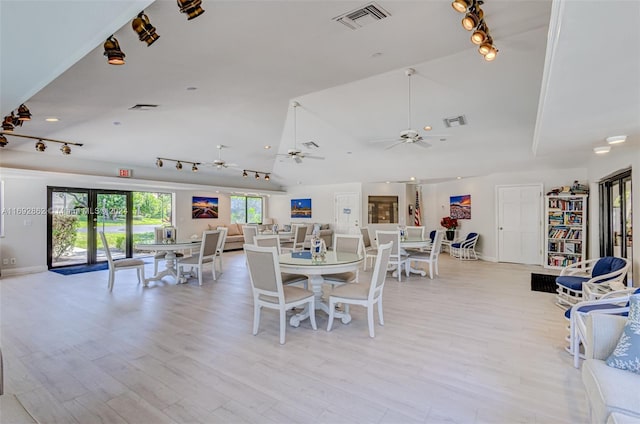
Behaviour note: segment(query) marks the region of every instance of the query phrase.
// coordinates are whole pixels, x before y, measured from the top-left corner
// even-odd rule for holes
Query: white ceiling
[[[63,158],[52,144],[45,153],[34,153],[33,143],[11,138],[0,159],[3,166],[113,175],[118,167],[132,168],[137,178],[274,190],[286,185],[351,182],[404,181],[413,176],[424,182],[504,171],[557,167],[570,160],[573,168],[592,156],[592,148],[609,135],[628,134],[630,146],[640,147],[640,34],[638,1],[524,1],[486,0],[483,10],[499,53],[497,60],[488,64],[477,54],[449,1],[378,1],[392,16],[353,31],[331,19],[366,3],[343,1],[203,1],[204,14],[189,22],[173,1],[158,0],[147,7],[148,1],[4,1],[0,2],[1,87],[2,116],[25,101],[35,117],[15,132],[86,143]],[[409,65],[418,71],[412,78],[412,128],[433,125],[432,134],[449,134],[446,141],[433,140],[428,150],[405,144],[386,151],[388,144],[370,141],[396,137],[407,125],[407,78],[404,71]],[[240,171],[201,166],[201,172],[177,171],[169,164],[158,170],[154,165],[156,156],[211,163],[217,156],[216,144],[225,144],[222,158],[243,168],[273,173],[271,182],[240,177]],[[301,103],[297,116],[297,143],[313,140],[321,147],[311,153],[327,158],[296,164],[275,155],[293,147],[292,99]],[[143,7],[161,38],[148,48],[131,29],[130,21]],[[125,66],[108,66],[101,44],[113,32],[127,56]],[[466,115],[468,126],[444,129],[443,117]],[[156,110],[134,112],[128,108],[139,103],[159,104]],[[43,121],[50,115],[61,119],[56,124]]]

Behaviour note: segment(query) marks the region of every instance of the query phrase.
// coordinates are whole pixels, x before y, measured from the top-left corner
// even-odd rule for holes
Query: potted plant
[[[455,230],[458,226],[458,221],[456,218],[452,218],[447,216],[442,218],[440,225],[446,229],[446,236],[447,240],[451,241],[454,239],[455,235]]]

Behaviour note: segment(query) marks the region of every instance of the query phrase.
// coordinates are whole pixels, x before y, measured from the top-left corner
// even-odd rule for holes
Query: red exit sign
[[[118,176],[121,177],[128,178],[132,177],[132,170],[130,169],[119,169],[119,171]]]

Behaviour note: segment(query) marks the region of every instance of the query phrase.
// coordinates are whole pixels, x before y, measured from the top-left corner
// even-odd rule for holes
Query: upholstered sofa
[[[589,405],[592,423],[606,424],[623,423],[633,423],[640,424],[640,375],[632,372],[611,367],[606,364],[606,360],[616,347],[627,318],[622,316],[603,314],[591,314],[587,323],[587,338],[585,360],[582,366],[582,379],[584,384]]]
[[[214,230],[218,227],[227,227],[227,238],[226,238],[223,250],[225,251],[232,250],[243,249],[244,239],[242,231],[242,224],[232,223],[234,224],[224,224],[213,226],[209,225],[209,229]]]

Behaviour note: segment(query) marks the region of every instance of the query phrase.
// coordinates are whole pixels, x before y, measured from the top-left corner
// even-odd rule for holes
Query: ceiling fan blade
[[[389,146],[385,147],[384,151],[385,150],[388,150],[401,144],[405,144],[406,142],[405,140],[401,140]]]

